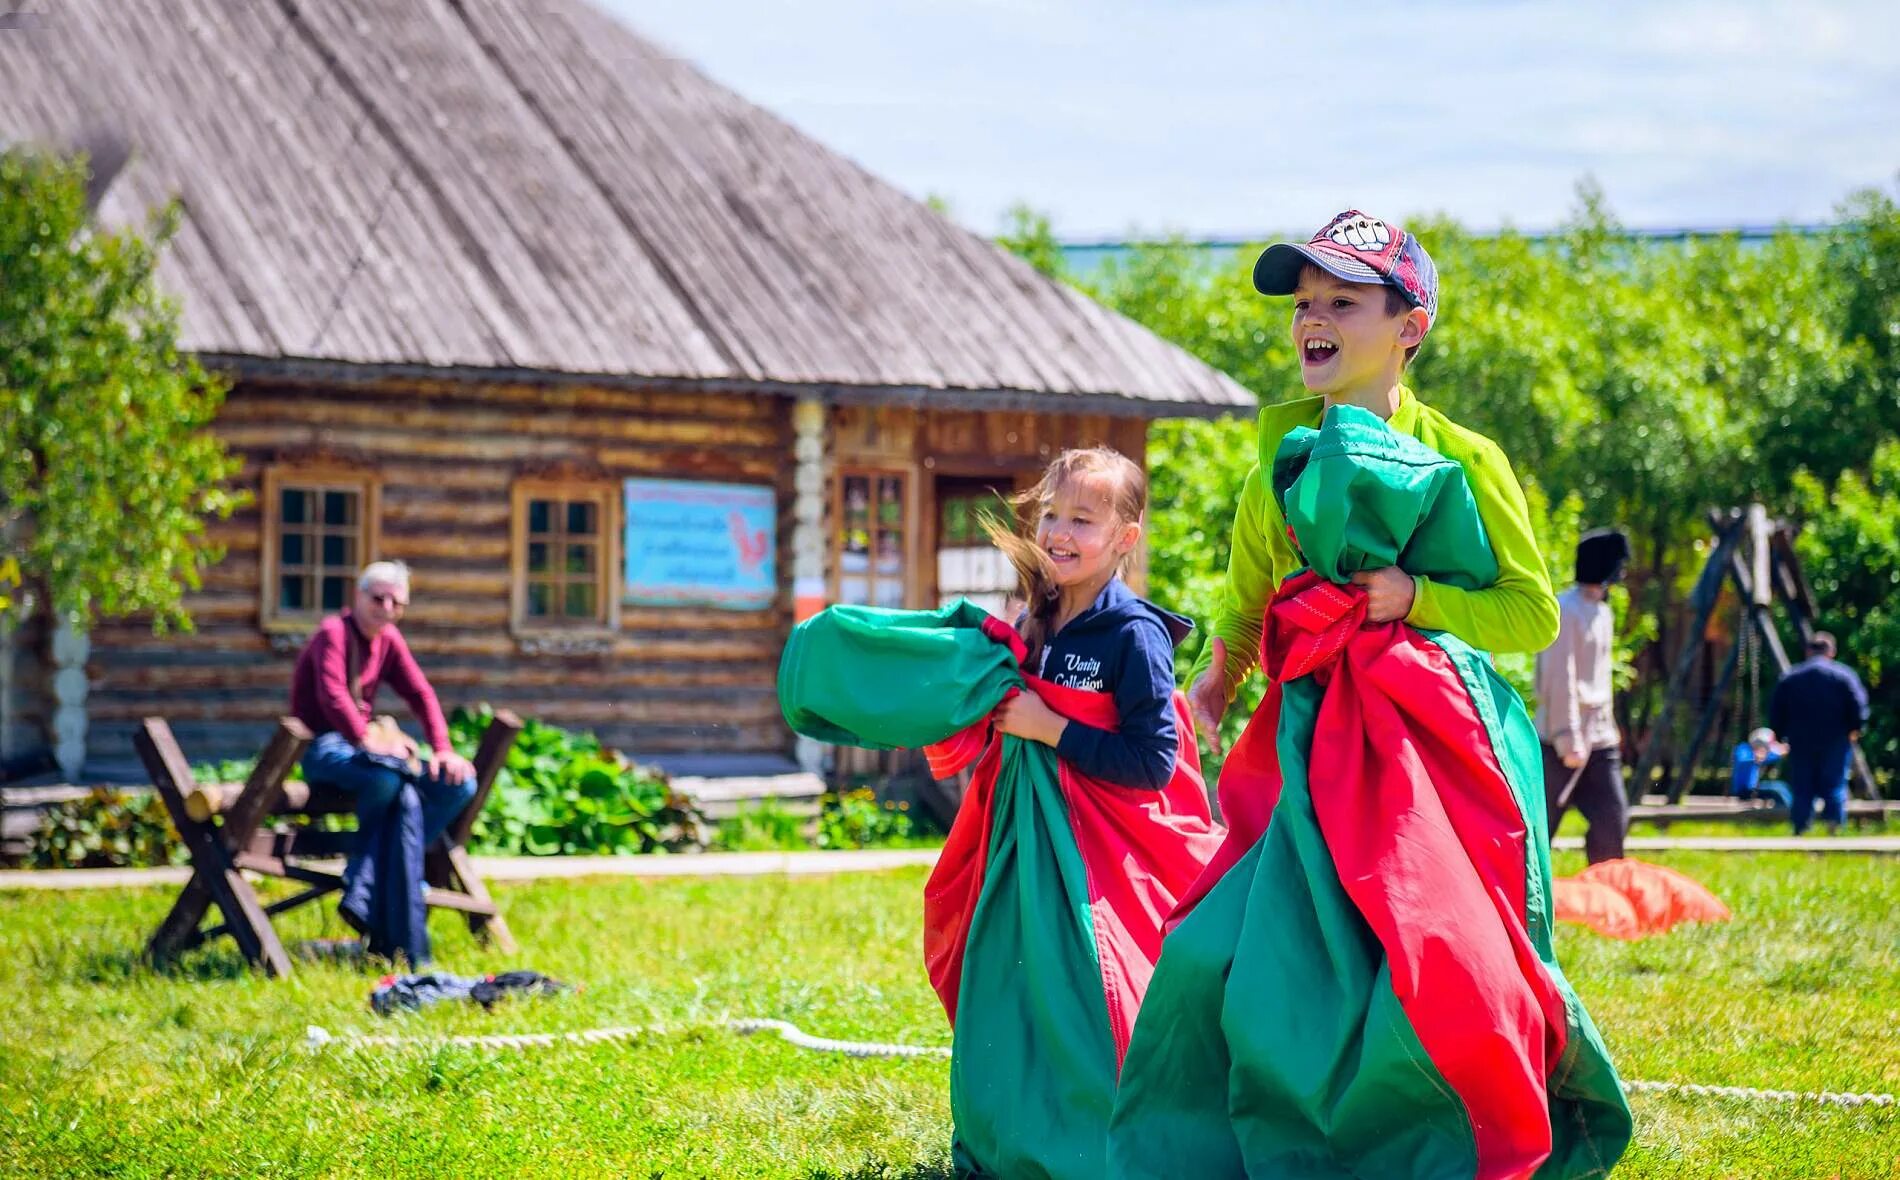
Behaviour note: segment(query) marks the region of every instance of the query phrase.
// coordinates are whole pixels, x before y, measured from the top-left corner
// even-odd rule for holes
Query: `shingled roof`
[[[1204,414],[1254,406],[1254,397],[1228,378],[958,226],[577,0],[48,0],[44,17],[0,32],[0,140],[61,144],[103,127],[126,139],[134,155],[99,209],[106,223],[138,223],[151,206],[177,196],[186,216],[160,277],[183,301],[186,346],[235,361],[682,379],[751,388],[792,387],[1078,405],[1133,413]]]

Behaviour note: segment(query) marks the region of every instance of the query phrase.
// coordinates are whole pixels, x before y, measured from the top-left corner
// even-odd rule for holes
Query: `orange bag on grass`
[[[1625,858],[1597,863],[1574,877],[1554,879],[1553,898],[1556,920],[1583,925],[1606,937],[1634,940],[1662,933],[1683,921],[1717,922],[1730,920],[1732,913],[1713,893],[1690,877],[1661,865]]]

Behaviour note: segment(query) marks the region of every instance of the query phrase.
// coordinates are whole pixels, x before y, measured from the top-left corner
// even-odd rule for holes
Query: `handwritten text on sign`
[[[632,605],[704,605],[737,610],[769,609],[778,592],[775,568],[776,500],[774,489],[762,486],[673,480],[631,479],[625,481],[625,572],[623,602]]]

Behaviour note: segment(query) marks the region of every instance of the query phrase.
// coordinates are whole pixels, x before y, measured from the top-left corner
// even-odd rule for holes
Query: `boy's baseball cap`
[[[1413,306],[1422,308],[1433,321],[1436,316],[1438,289],[1435,265],[1418,240],[1398,225],[1373,218],[1355,209],[1340,213],[1305,244],[1277,243],[1268,247],[1256,262],[1253,278],[1257,290],[1268,295],[1293,294],[1302,268],[1310,263],[1345,281],[1388,285],[1399,291]]]

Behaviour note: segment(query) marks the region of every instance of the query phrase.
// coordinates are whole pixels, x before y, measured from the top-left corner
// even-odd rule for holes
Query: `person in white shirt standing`
[[[1628,811],[1620,758],[1620,736],[1613,714],[1612,678],[1614,621],[1607,598],[1609,587],[1620,579],[1631,552],[1626,534],[1612,528],[1587,532],[1576,547],[1575,584],[1559,594],[1560,628],[1557,640],[1536,658],[1536,726],[1542,745],[1545,788],[1550,831],[1554,835],[1565,812],[1574,805],[1586,818],[1585,852],[1590,864],[1622,857]]]

